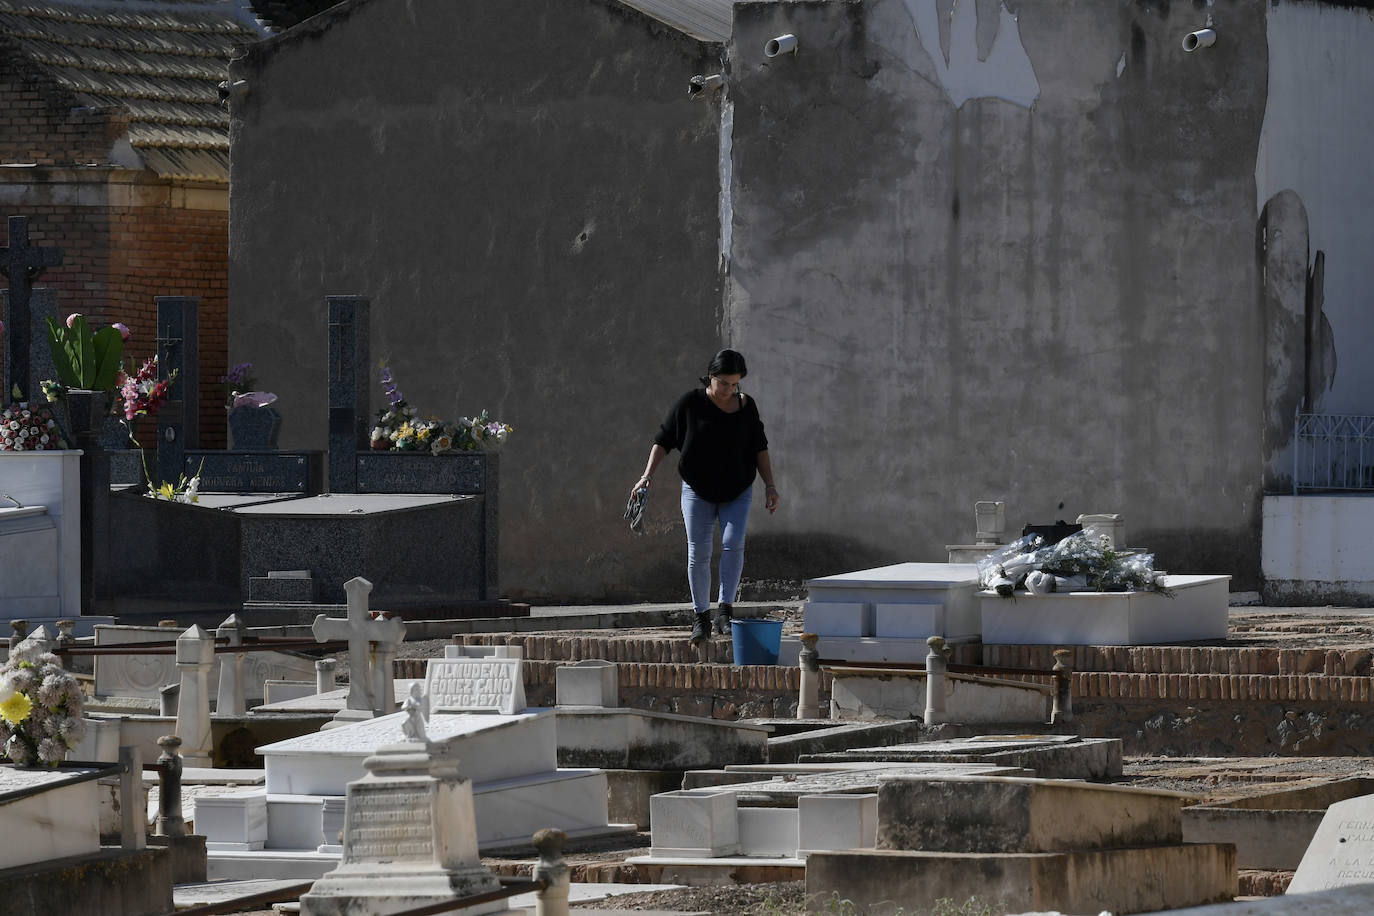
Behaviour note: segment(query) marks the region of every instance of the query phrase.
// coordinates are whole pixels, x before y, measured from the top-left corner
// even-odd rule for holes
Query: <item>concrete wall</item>
[[[742,349],[770,439],[784,508],[752,519],[745,581],[798,580],[896,561],[944,559],[944,545],[970,538],[976,499],[1007,499],[1009,526],[1115,511],[1168,571],[1230,573],[1238,590],[1259,585],[1261,493],[1284,486],[1296,404],[1358,411],[1370,386],[1356,366],[1368,329],[1371,178],[1359,159],[1370,146],[1368,14],[1354,3],[995,0],[748,0],[737,6],[724,101],[687,102],[686,79],[718,69],[722,48],[700,44],[611,0],[466,0],[448,5],[354,0],[255,49],[234,70],[248,90],[234,110],[230,361],[255,361],[263,386],[283,395],[283,447],[324,447],[324,294],[357,292],[374,298],[373,355],[389,359],[410,402],[446,417],[486,408],[517,426],[503,461],[502,580],[506,595],[556,599],[686,596],[674,473],[660,474],[643,539],[626,534],[619,512],[662,412],[722,343]],[[1187,55],[1180,40],[1213,16],[1216,46]],[[796,57],[764,58],[766,39],[790,31],[802,41]]]
[[[655,499],[648,538],[633,538],[621,518],[625,500],[671,400],[692,385],[719,344],[718,204],[719,106],[687,99],[689,77],[719,68],[720,47],[692,40],[612,0],[477,0],[414,4],[397,0],[352,0],[254,49],[233,70],[248,88],[234,109],[231,214],[232,358],[255,363],[260,386],[281,394],[282,447],[326,447],[326,294],[358,294],[372,297],[372,355],[389,360],[405,397],[422,412],[451,418],[487,410],[516,427],[504,454],[501,492],[503,593],[512,596],[606,597],[647,590],[674,596],[685,591],[681,522],[668,492]]]
[[[1299,496],[1266,496],[1263,501],[1263,547],[1262,551],[1263,593],[1266,603],[1374,606],[1374,518],[1374,498],[1363,494],[1314,494]]]
[[[791,556],[817,531],[852,539],[845,561],[935,560],[972,531],[972,505],[979,498],[1007,499],[1009,527],[1096,512],[1124,512],[1133,544],[1155,548],[1159,565],[1174,572],[1230,572],[1239,588],[1255,587],[1257,569],[1265,338],[1259,317],[1255,161],[1266,101],[1266,3],[1222,0],[1210,6],[1222,39],[1204,53],[1185,54],[1180,39],[1203,24],[1206,11],[1189,3],[1022,1],[1013,16],[995,2],[949,4],[928,0],[741,4],[732,43],[734,222],[726,317],[730,341],[752,358],[750,387],[764,407],[787,510],[751,546]],[[783,31],[799,36],[796,57],[765,59],[764,42]],[[814,575],[841,570],[816,564]]]

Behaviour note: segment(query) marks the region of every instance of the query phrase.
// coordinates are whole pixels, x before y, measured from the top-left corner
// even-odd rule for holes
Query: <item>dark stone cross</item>
[[[174,371],[178,374],[169,387],[167,402],[158,414],[157,472],[160,481],[177,484],[185,469],[184,453],[189,448],[196,448],[199,444],[199,360],[198,297],[163,296],[155,298],[157,306],[157,349],[159,378],[168,378]]]
[[[8,336],[8,345],[5,349],[4,391],[0,393],[0,402],[7,402],[13,394],[13,385],[19,384],[26,400],[35,394],[30,389],[31,354],[33,328],[30,307],[32,284],[47,267],[57,266],[62,263],[62,249],[55,247],[31,247],[28,243],[27,216],[11,216],[8,221],[8,246],[0,249],[0,271],[8,280],[8,317],[5,331]]]
[[[359,451],[367,449],[370,357],[370,299],[356,296],[328,296],[329,407],[328,422],[328,474],[330,491],[334,493],[353,493],[358,491],[357,459]]]

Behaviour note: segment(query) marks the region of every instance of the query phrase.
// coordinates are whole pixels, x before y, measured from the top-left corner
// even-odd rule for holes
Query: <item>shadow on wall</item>
[[[1258,589],[1260,577],[1259,560],[1249,539],[1232,528],[1205,528],[1183,529],[1156,528],[1130,532],[1130,542],[1154,552],[1156,569],[1175,574],[1228,574],[1232,576],[1230,591],[1252,591]],[[1255,527],[1259,526],[1259,497],[1255,501]],[[1186,567],[1179,564],[1182,557],[1187,557]]]
[[[1295,412],[1317,413],[1324,394],[1333,388],[1336,370],[1336,354],[1330,322],[1323,310],[1324,298],[1325,253],[1321,250],[1311,253],[1308,215],[1301,197],[1292,190],[1283,190],[1269,199],[1261,212],[1256,231],[1257,255],[1262,277],[1261,308],[1265,338],[1265,412],[1263,430],[1265,465],[1264,491],[1270,493],[1291,492]]]

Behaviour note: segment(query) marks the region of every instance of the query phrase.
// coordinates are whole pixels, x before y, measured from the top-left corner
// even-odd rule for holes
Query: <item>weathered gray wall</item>
[[[688,79],[718,62],[721,49],[692,40],[610,0],[473,0],[414,3],[397,0],[365,0],[345,5],[255,49],[233,69],[248,91],[233,113],[231,358],[255,362],[261,385],[282,395],[282,447],[326,447],[326,294],[371,296],[373,357],[389,359],[403,393],[419,410],[449,418],[486,409],[516,426],[502,464],[502,582],[507,595],[597,598],[655,586],[664,597],[684,592],[680,517],[675,528],[660,495],[651,538],[633,539],[619,516],[662,414],[717,348],[721,299],[718,267],[719,107],[687,100]]]
[[[1282,487],[1294,403],[1310,389],[1327,409],[1367,411],[1368,361],[1371,220],[1370,15],[1361,3],[1143,0],[800,0],[741,3],[729,52],[726,281],[717,269],[720,104],[686,101],[687,78],[719,69],[719,53],[608,0],[467,0],[452,3],[352,0],[330,16],[257,49],[235,69],[250,85],[234,116],[230,357],[257,362],[264,385],[283,394],[284,445],[324,447],[324,294],[357,292],[374,298],[373,354],[389,358],[410,401],[445,417],[486,407],[517,426],[503,465],[503,585],[511,596],[684,598],[682,531],[671,469],[660,475],[644,539],[627,535],[619,514],[660,415],[721,343],[743,349],[768,430],[784,509],[752,520],[745,580],[800,579],[889,562],[942,559],[944,544],[969,538],[975,499],[1006,498],[1012,525],[1100,511],[1124,512],[1131,543],[1154,548],[1164,569],[1234,574],[1236,588],[1257,585],[1261,487]],[[1217,46],[1185,55],[1179,42],[1212,14]],[[802,39],[798,56],[765,60],[764,41],[787,31]],[[1316,250],[1327,252],[1318,311],[1306,302]],[[1319,336],[1313,355],[1303,352],[1309,324]]]
[[[770,437],[787,508],[750,547],[783,565],[820,531],[851,540],[836,564],[942,558],[944,544],[971,537],[974,500],[1005,497],[1013,525],[1103,511],[1124,512],[1130,543],[1154,548],[1163,569],[1234,574],[1236,586],[1253,587],[1257,576],[1265,351],[1256,244],[1256,152],[1266,101],[1266,4],[1260,0],[1221,0],[1210,6],[1222,38],[1207,52],[1184,54],[1181,37],[1202,26],[1208,8],[1193,3],[1042,0],[1000,4],[911,0],[740,5],[731,49],[735,223],[725,317],[731,342],[751,357],[751,388],[775,418]],[[796,57],[765,59],[765,40],[789,31],[801,40]]]

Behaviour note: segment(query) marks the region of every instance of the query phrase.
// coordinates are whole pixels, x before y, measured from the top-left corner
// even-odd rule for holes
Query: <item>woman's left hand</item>
[[[774,513],[778,507],[780,500],[778,489],[774,486],[767,486],[766,491],[765,506],[770,514]]]

